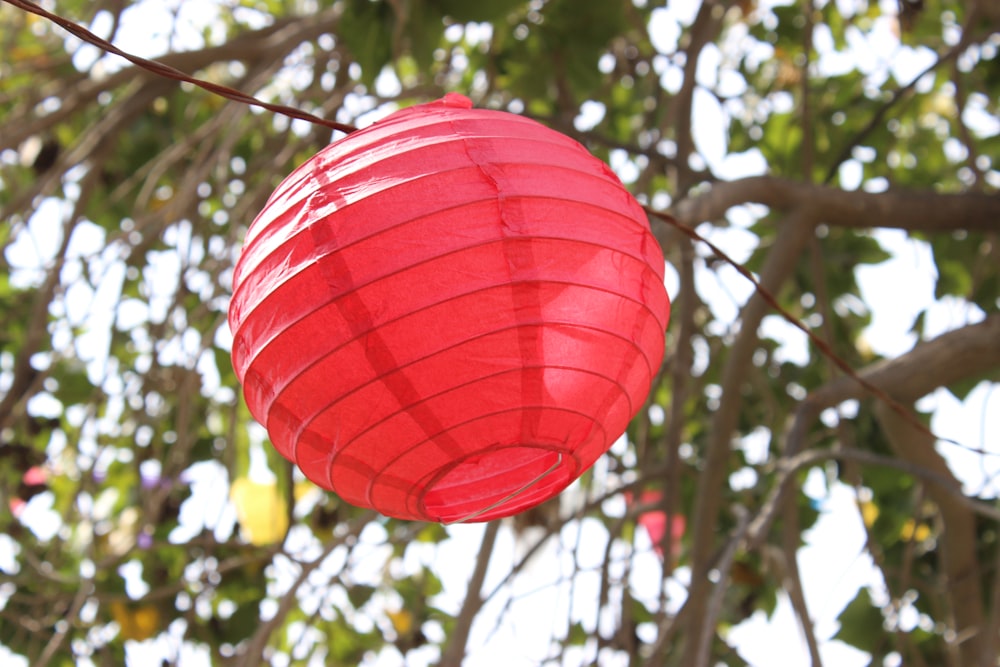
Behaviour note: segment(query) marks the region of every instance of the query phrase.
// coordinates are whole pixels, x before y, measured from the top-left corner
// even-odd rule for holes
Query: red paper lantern
[[[662,558],[664,554],[662,541],[667,531],[667,513],[662,510],[651,510],[640,513],[637,518],[637,523],[645,529],[657,554]],[[676,559],[680,552],[680,542],[686,531],[686,518],[680,514],[674,514],[670,521],[671,547],[672,556]],[[663,496],[661,491],[650,490],[652,491],[643,491],[640,495],[639,504],[648,505],[659,502]],[[625,498],[627,503],[631,505],[634,501],[631,493],[625,492]]]
[[[555,496],[606,451],[641,407],[662,359],[669,304],[663,283],[663,256],[642,209],[609,168],[575,141],[532,120],[504,112],[472,109],[469,99],[452,93],[438,102],[406,108],[325,148],[286,178],[251,225],[235,273],[229,320],[234,335],[233,360],[251,413],[265,425],[278,452],[296,463],[309,479],[351,503],[400,518],[440,521],[487,520],[513,514]]]

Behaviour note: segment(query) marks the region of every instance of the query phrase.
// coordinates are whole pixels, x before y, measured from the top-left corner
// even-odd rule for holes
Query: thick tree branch
[[[683,192],[688,186],[686,174],[691,174],[687,160],[694,151],[692,124],[693,93],[697,83],[696,73],[699,56],[703,48],[716,37],[721,27],[726,8],[716,0],[708,0],[703,3],[687,36],[686,57],[683,75],[683,83],[673,100],[672,115],[676,119],[675,136],[677,147],[677,166],[682,175],[678,184]]]
[[[689,619],[691,626],[682,664],[694,664],[702,633],[713,633],[714,629],[695,625],[705,618],[710,582],[709,578],[717,536],[716,532],[727,473],[726,459],[730,455],[732,438],[737,429],[743,396],[743,385],[752,366],[751,358],[758,342],[757,328],[770,307],[759,293],[755,293],[740,312],[740,332],[731,348],[722,373],[720,406],[713,418],[704,457],[703,470],[699,482],[691,525],[695,527],[691,549],[692,574],[688,599],[685,606],[693,606]],[[793,270],[806,243],[813,230],[809,217],[797,211],[785,220],[761,272],[761,284],[771,293],[777,292]]]
[[[942,561],[948,584],[946,593],[953,611],[955,627],[961,642],[957,648],[963,664],[975,664],[992,647],[982,640],[983,611],[981,606],[979,565],[975,555],[975,513],[995,516],[993,509],[965,496],[960,485],[934,446],[934,437],[886,404],[878,403],[876,414],[898,457],[898,467],[931,482],[927,492],[940,509],[947,533],[941,540]],[[862,377],[896,400],[910,403],[936,388],[1000,366],[1000,315],[994,314],[977,324],[967,326],[918,345],[900,357],[875,364],[859,373]],[[863,397],[865,391],[853,378],[841,377],[815,391],[800,405],[788,436],[788,455],[800,449],[800,441],[821,410],[849,399]],[[748,538],[751,546],[763,539],[791,478],[790,472],[781,475],[772,493],[751,526]],[[788,459],[790,469],[800,468],[811,456],[806,452]],[[877,456],[866,452],[850,451],[851,459]],[[846,456],[847,451],[829,454],[834,458]]]
[[[988,642],[981,632],[984,618],[982,603],[982,584],[980,568],[977,557],[977,539],[975,515],[952,495],[937,485],[927,485],[927,493],[937,506],[943,519],[944,530],[938,541],[945,581],[944,592],[954,619],[961,665],[976,665]],[[878,404],[875,409],[878,420],[896,454],[901,458],[943,477],[953,477],[944,458],[935,450],[933,437],[917,429],[906,419],[884,404]]]
[[[708,190],[678,202],[671,212],[681,221],[692,224],[719,219],[730,208],[738,205],[754,203],[780,210],[802,208],[816,212],[821,222],[833,226],[856,228],[894,228],[915,231],[945,232],[960,230],[997,231],[1000,227],[1000,195],[975,193],[945,194],[922,191],[892,190],[881,193],[842,190],[837,188],[794,181],[772,176],[757,176],[730,181],[717,181]]]
[[[944,334],[932,340],[919,343],[910,351],[898,357],[873,364],[859,372],[860,377],[900,401],[910,403],[941,386],[946,386],[967,378],[988,373],[995,369],[1000,369],[1000,314],[994,313],[982,321]],[[812,412],[836,405],[846,400],[862,398],[866,391],[852,378],[844,376],[837,379],[811,393],[803,404]]]
[[[1000,314],[993,314],[981,322],[946,333],[932,340],[919,343],[909,352],[893,359],[878,362],[860,371],[859,376],[898,401],[911,403],[939,387],[1000,367]],[[811,392],[799,405],[787,433],[784,455],[789,461],[800,455],[808,433],[822,411],[848,400],[865,398],[867,392],[854,378],[842,376]],[[909,458],[900,462],[911,466],[911,475],[926,469],[931,476],[921,475],[925,479],[934,482],[948,493],[961,495],[961,488],[949,471],[943,476],[913,463]],[[761,538],[773,518],[774,509],[765,507],[759,514],[751,531],[751,542]],[[787,491],[785,478],[776,483],[774,503]]]

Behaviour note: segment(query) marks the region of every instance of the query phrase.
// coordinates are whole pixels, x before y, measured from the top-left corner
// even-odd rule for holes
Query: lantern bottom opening
[[[548,446],[530,445],[518,445],[497,448],[469,456],[452,464],[433,480],[422,497],[424,512],[445,524],[469,521],[485,521],[511,515],[545,501],[559,493],[574,477],[576,462],[571,455],[555,450]]]

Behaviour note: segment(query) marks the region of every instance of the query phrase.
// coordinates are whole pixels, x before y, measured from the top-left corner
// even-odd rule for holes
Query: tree
[[[59,2],[59,14],[187,74],[342,123],[364,125],[376,114],[461,90],[481,105],[525,114],[572,136],[611,164],[645,205],[677,280],[666,360],[645,409],[619,444],[561,500],[483,528],[413,524],[371,515],[305,486],[248,416],[230,362],[225,318],[232,266],[248,224],[282,176],[340,134],[182,84],[100,52],[14,1],[0,3],[0,239],[4,248],[0,278],[0,497],[9,511],[0,516],[0,639],[31,664],[123,664],[127,655],[241,664],[374,664],[375,659],[456,665],[496,628],[515,623],[525,585],[561,587],[574,602],[544,612],[552,630],[537,663],[665,665],[746,664],[727,633],[758,609],[770,614],[780,596],[791,600],[814,666],[823,658],[795,556],[819,513],[801,487],[811,473],[855,489],[870,556],[885,582],[880,591],[861,589],[840,615],[836,638],[870,655],[872,664],[995,665],[1000,654],[997,510],[990,490],[964,487],[916,401],[943,386],[960,398],[1000,378],[1000,127],[1000,7],[993,0],[721,2],[675,3],[550,0],[246,0],[212,3]],[[858,268],[888,260],[885,230],[897,230],[933,256],[936,299],[960,304],[969,317],[944,332],[927,330],[927,310],[912,323],[913,348],[890,358],[873,351],[863,332],[875,314],[859,289]],[[464,597],[444,590],[441,553],[474,535],[482,542],[458,561],[469,581]],[[810,332],[804,358],[790,359],[771,321],[781,312]],[[716,250],[686,233],[693,228],[731,251],[760,283],[755,292]],[[717,283],[739,292],[737,317],[726,316],[711,293]],[[540,558],[562,562],[560,581],[537,581]],[[658,552],[663,558],[657,576],[632,576]],[[661,523],[653,551],[640,529]],[[960,441],[990,466],[994,455]],[[766,444],[761,455],[749,456],[749,441]]]

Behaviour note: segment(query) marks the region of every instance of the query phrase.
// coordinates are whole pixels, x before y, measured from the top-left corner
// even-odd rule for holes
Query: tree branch
[[[698,639],[696,657],[694,667],[709,667],[712,641],[716,635],[715,628],[722,610],[725,592],[728,588],[729,578],[738,549],[742,542],[749,523],[749,514],[741,505],[734,508],[737,518],[737,524],[718,561],[717,570],[719,574],[719,579],[713,590],[706,606],[704,619],[702,625],[704,630]]]
[[[954,619],[961,665],[976,665],[989,642],[983,635],[982,580],[977,555],[977,538],[975,515],[939,485],[928,485],[927,492],[942,514],[944,530],[938,542],[945,581],[943,592]],[[931,471],[942,477],[953,477],[943,457],[936,451],[932,437],[918,430],[907,420],[883,403],[875,406],[876,416],[892,447],[900,458]]]
[[[328,556],[339,546],[357,538],[366,525],[376,517],[377,513],[373,511],[366,511],[347,524],[347,530],[341,535],[336,535],[324,546],[322,551],[313,561],[299,562],[299,574],[288,590],[280,598],[277,609],[270,619],[261,623],[235,660],[242,667],[254,667],[260,664],[265,658],[263,654],[271,635],[284,623],[288,615],[298,603],[298,591],[307,581],[311,573],[321,566]]]
[[[783,520],[781,543],[782,565],[784,586],[799,622],[810,656],[811,667],[824,667],[820,653],[813,620],[810,615],[797,559],[797,552],[802,540],[802,529],[799,517],[798,498],[793,494],[788,494],[784,497],[782,510]]]
[[[859,376],[897,401],[911,403],[937,388],[1000,366],[1000,314],[992,314],[982,322],[949,332],[929,341],[918,343],[911,351],[893,359],[878,362],[860,371]],[[785,461],[797,461],[804,444],[808,431],[824,409],[838,405],[847,400],[865,398],[866,390],[853,377],[841,376],[809,394],[798,406],[786,437]],[[898,467],[939,486],[942,490],[966,500],[966,508],[1000,521],[1000,513],[965,496],[949,469],[943,476],[908,459],[901,459]],[[786,492],[787,477],[779,477],[774,489],[774,496],[768,499],[751,528],[751,543],[762,539],[773,518],[782,494]],[[883,461],[863,457],[866,453],[856,451],[848,456],[854,460],[885,465]],[[830,453],[830,459],[844,456],[843,451]],[[796,468],[807,464],[795,463]]]
[[[993,313],[980,322],[948,332],[932,340],[921,342],[908,352],[898,357],[874,363],[860,371],[859,376],[898,400],[910,403],[939,387],[946,386],[1000,367],[1000,313]],[[810,410],[819,410],[836,405],[846,400],[863,398],[865,389],[852,378],[843,376],[812,392],[804,401],[803,406],[808,405]]]
[[[469,584],[465,600],[456,621],[455,627],[449,639],[449,644],[439,664],[443,667],[457,667],[463,663],[469,635],[473,621],[483,603],[482,589],[500,525],[500,520],[487,523],[476,565]]]
[[[691,170],[687,160],[694,151],[692,124],[693,95],[697,82],[696,72],[699,56],[704,47],[716,37],[722,25],[725,7],[716,0],[709,0],[703,2],[688,34],[688,43],[685,50],[686,57],[681,88],[673,98],[672,115],[676,119],[675,138],[677,146],[677,165],[680,175],[678,184],[682,191],[687,190]]]
[[[752,365],[751,358],[758,342],[757,329],[769,307],[760,293],[755,293],[740,312],[740,331],[731,349],[722,372],[720,405],[712,420],[696,497],[691,525],[695,527],[691,549],[692,574],[688,598],[684,606],[693,606],[689,618],[690,626],[682,664],[695,664],[697,648],[704,633],[714,632],[714,628],[698,627],[698,623],[705,619],[712,557],[717,537],[716,531],[727,473],[726,461],[731,451],[731,440],[737,429],[743,398],[743,384]],[[803,248],[814,229],[808,217],[797,211],[785,219],[761,271],[761,284],[771,293],[777,292],[793,270]]]
[[[730,207],[752,203],[761,204],[773,209],[789,210],[801,207],[817,213],[821,222],[833,226],[856,228],[893,228],[914,231],[946,232],[961,230],[997,231],[1000,219],[1000,195],[979,193],[947,194],[922,191],[895,190],[879,193],[847,191],[832,187],[799,182],[772,176],[756,176],[730,181],[717,181],[706,191],[678,202],[670,211],[680,220],[692,225],[721,218]]]
[[[960,486],[951,474],[944,475],[908,461],[853,448],[837,449],[811,449],[780,461],[777,480],[770,493],[753,519],[747,531],[747,550],[757,549],[764,540],[779,509],[783,494],[797,472],[825,461],[834,460],[889,467],[940,487],[945,492],[950,494],[969,511],[1000,523],[1000,511],[991,504],[964,495]]]

